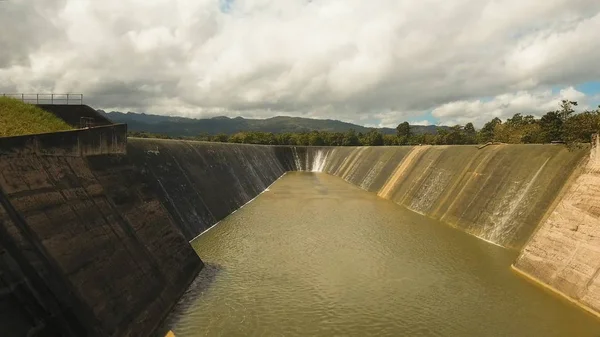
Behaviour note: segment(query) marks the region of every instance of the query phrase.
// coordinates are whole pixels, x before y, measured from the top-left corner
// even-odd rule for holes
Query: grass
[[[24,103],[16,99],[5,97],[0,97],[0,137],[4,137],[60,131],[73,129],[73,128],[59,118],[52,114],[41,109],[34,105]]]

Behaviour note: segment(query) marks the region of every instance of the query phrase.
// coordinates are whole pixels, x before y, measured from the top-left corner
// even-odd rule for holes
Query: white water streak
[[[304,160],[305,166],[304,171],[312,171],[312,164],[309,160],[309,150],[307,149],[305,149],[305,162]]]
[[[541,166],[525,187],[525,188],[519,191],[514,191],[517,193],[508,193],[507,197],[508,207],[507,211],[502,213],[498,221],[494,221],[490,231],[486,230],[481,237],[482,239],[500,244],[505,241],[509,234],[517,229],[511,220],[512,220],[519,206],[523,205],[524,199],[528,194],[540,174],[550,159],[549,157]],[[515,195],[515,199],[511,197]]]
[[[298,153],[296,147],[292,147],[292,152],[297,171],[301,171],[303,170],[301,164],[300,157],[299,159]]]
[[[378,161],[369,171],[361,183],[360,186],[363,190],[367,190],[368,191],[375,179],[379,174],[383,168],[387,161]]]
[[[325,168],[329,152],[322,149],[318,149],[320,150],[317,150],[313,157],[312,167],[311,168],[311,172],[323,172],[324,168]]]

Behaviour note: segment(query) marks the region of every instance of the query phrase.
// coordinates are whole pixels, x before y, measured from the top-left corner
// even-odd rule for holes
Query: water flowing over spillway
[[[298,152],[296,147],[292,147],[292,154],[294,161],[295,167],[297,171],[304,171],[301,161],[299,157]],[[305,162],[307,162],[306,160]],[[307,153],[308,155],[308,152]]]
[[[500,145],[479,149],[474,146],[422,146],[408,147],[302,148],[294,149],[294,158],[306,158],[304,163],[296,164],[300,171],[322,172],[338,176],[351,183],[376,194],[382,198],[391,200],[415,212],[435,218],[494,244],[517,249],[524,244],[554,199],[563,184],[582,157],[585,150],[570,151],[564,147],[545,145]]]
[[[324,150],[317,150],[311,165],[311,172],[323,172],[323,170],[325,166],[329,152]]]
[[[285,323],[290,327],[324,328],[317,331],[329,335],[351,328],[358,322],[368,330],[389,327],[379,334],[427,335],[431,328],[454,335],[463,328],[463,318],[485,314],[474,324],[480,326],[503,313],[495,311],[501,306],[512,313],[537,312],[530,322],[568,322],[573,325],[568,331],[552,325],[550,333],[528,334],[548,336],[557,331],[569,336],[587,336],[579,319],[546,305],[532,311],[532,304],[545,302],[539,293],[522,294],[519,290],[499,290],[513,283],[503,274],[521,249],[513,268],[595,313],[600,312],[600,210],[600,142],[597,137],[592,146],[530,145],[457,146],[347,147],[266,146],[149,139],[127,139],[125,125],[57,133],[0,139],[0,230],[2,234],[0,274],[8,283],[0,286],[0,317],[21,316],[17,329],[38,329],[31,324],[70,317],[72,325],[64,330],[83,331],[77,335],[149,335],[204,265],[187,242],[205,232],[200,238],[220,235],[218,223],[229,215],[245,217],[235,228],[250,231],[218,240],[212,247],[235,255],[233,264],[206,250],[208,278],[218,286],[239,284],[241,291],[224,294],[199,314],[230,312],[243,323],[255,316],[261,323],[244,332],[261,334],[262,319],[278,320],[234,308],[241,303],[246,308],[263,301],[274,291],[284,303],[298,304],[308,321],[297,323],[295,314]],[[269,186],[291,170],[322,177],[336,176],[371,193],[359,196],[312,181],[313,191],[290,183],[271,198]],[[46,294],[38,299],[38,308],[51,308],[50,312],[29,313],[30,303],[22,303],[21,284],[33,294]],[[432,317],[426,315],[445,306],[427,306],[427,299],[456,304]],[[257,200],[270,199],[268,208],[257,211],[248,203],[263,193]],[[331,315],[340,307],[350,309],[349,323]],[[474,308],[477,312],[453,316],[452,325],[434,320]],[[457,303],[446,294],[477,294],[481,299],[465,297]],[[517,293],[517,307],[506,306],[504,299]],[[222,320],[216,317],[208,322],[208,331]],[[413,305],[406,311],[389,300]],[[380,201],[391,205],[389,211],[378,209]],[[274,303],[262,312],[283,308]],[[470,240],[456,239],[451,233],[459,233]],[[526,328],[503,335],[519,336]],[[306,294],[311,300],[301,300],[295,294]],[[418,301],[409,301],[411,295],[419,295]],[[269,267],[278,264],[285,268],[279,270]],[[418,234],[429,227],[427,236]],[[373,298],[375,306],[364,301]]]

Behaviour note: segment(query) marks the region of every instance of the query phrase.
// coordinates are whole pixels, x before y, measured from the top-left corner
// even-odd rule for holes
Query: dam
[[[589,145],[572,149],[556,145],[344,147],[302,147],[207,143],[188,141],[126,138],[126,125],[107,125],[87,129],[0,139],[0,318],[0,327],[11,336],[147,336],[173,329],[177,336],[224,333],[237,334],[262,333],[271,334],[341,334],[360,333],[428,335],[550,335],[593,336],[600,331],[595,315],[600,309],[600,246],[597,241],[600,215],[596,206],[600,193],[597,138]],[[514,316],[514,327],[506,320]]]

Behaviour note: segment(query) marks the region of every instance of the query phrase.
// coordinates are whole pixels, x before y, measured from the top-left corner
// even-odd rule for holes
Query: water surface
[[[163,327],[172,330],[176,336],[397,336],[600,336],[600,321],[576,307],[515,275],[509,268],[518,253],[488,243],[408,210],[349,184],[339,178],[317,173],[288,173],[266,192],[194,241],[193,245],[207,265]]]

